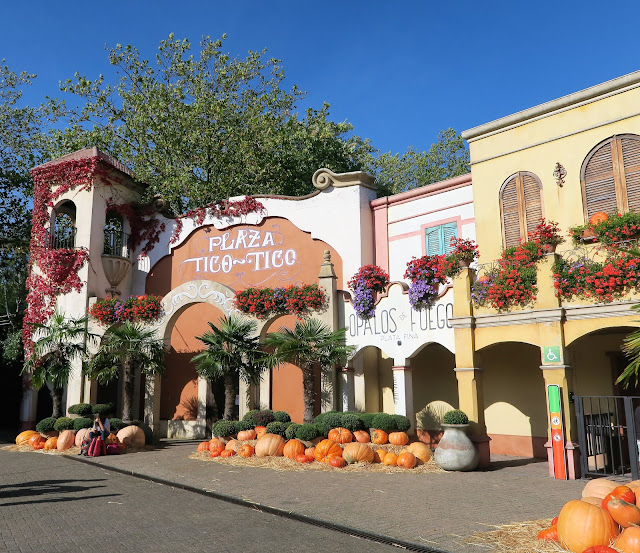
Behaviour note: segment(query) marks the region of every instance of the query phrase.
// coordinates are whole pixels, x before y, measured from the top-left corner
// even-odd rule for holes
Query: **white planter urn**
[[[470,471],[477,468],[479,461],[478,452],[465,432],[469,426],[468,424],[441,424],[444,429],[444,433],[437,446],[434,455],[435,461],[441,468],[451,471]]]

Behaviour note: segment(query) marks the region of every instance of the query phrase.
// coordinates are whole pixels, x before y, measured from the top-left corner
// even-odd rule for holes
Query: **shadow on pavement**
[[[498,470],[510,467],[517,467],[524,466],[532,464],[541,464],[547,465],[547,460],[538,458],[513,458],[511,459],[502,459],[496,460],[492,459],[490,466],[484,469],[479,469],[479,471],[484,472],[489,472]]]
[[[78,497],[61,497],[45,498],[33,500],[9,502],[10,503],[0,503],[0,506],[6,507],[11,506],[26,505],[38,503],[57,503],[73,501],[77,501],[97,498],[116,497],[122,496],[122,494],[117,494],[113,493],[111,494],[103,494],[89,495]]]
[[[103,497],[103,495],[76,497],[62,497],[43,498],[26,501],[22,501],[6,502],[6,500],[27,497],[34,497],[48,495],[72,494],[95,490],[106,487],[106,485],[96,483],[105,481],[105,479],[98,479],[94,480],[50,480],[26,482],[10,485],[4,485],[0,487],[0,505],[4,506],[21,505],[37,503],[43,503],[51,501],[67,501],[83,499],[90,497]],[[87,485],[73,485],[74,482],[91,482]],[[121,494],[107,494],[107,496],[119,495]]]

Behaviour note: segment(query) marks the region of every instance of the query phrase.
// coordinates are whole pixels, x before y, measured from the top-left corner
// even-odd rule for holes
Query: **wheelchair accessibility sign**
[[[543,354],[544,358],[543,360],[543,364],[552,364],[556,363],[561,364],[562,362],[560,351],[560,346],[545,346],[543,349]]]

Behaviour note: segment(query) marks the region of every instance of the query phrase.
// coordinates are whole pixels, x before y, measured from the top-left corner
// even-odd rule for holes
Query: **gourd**
[[[82,428],[76,432],[75,439],[75,445],[76,447],[80,447],[83,441],[88,435],[91,429],[89,428]]]
[[[233,456],[237,454],[236,453],[234,450],[230,449],[226,449],[220,453],[220,457],[223,458],[228,458]]]
[[[255,450],[253,446],[250,444],[244,444],[239,447],[237,452],[239,456],[247,458],[252,456],[255,454]]]
[[[257,457],[276,456],[283,456],[283,452],[285,444],[285,440],[282,436],[275,434],[268,434],[268,433],[259,438],[255,446],[255,453]]]
[[[40,435],[39,432],[32,430],[28,430],[21,432],[16,438],[16,444],[19,445],[28,445],[30,440],[33,436]]]
[[[604,478],[597,478],[589,481],[585,486],[582,492],[582,497],[598,497],[602,499],[620,484]]]
[[[317,462],[328,462],[331,457],[335,456],[342,457],[342,448],[336,443],[332,440],[326,439],[318,443],[315,448],[314,456]]]
[[[305,447],[303,443],[299,440],[295,439],[290,439],[285,445],[283,451],[283,455],[291,460],[295,460],[297,456],[305,454]]]
[[[257,434],[254,428],[249,430],[241,431],[237,434],[237,439],[240,441],[247,441],[256,439]]]
[[[384,456],[383,463],[384,466],[397,466],[397,461],[398,457],[395,453],[391,452],[386,452],[388,453]]]
[[[332,440],[339,444],[344,444],[352,442],[353,436],[350,430],[341,427],[337,427],[329,431],[328,435],[328,439]]]
[[[314,461],[314,457],[305,454],[301,454],[296,456],[295,460],[299,463],[310,463]]]
[[[558,534],[557,525],[552,525],[551,527],[541,530],[538,534],[538,540],[558,542]]]
[[[636,501],[636,497],[634,492],[627,486],[618,486],[603,498],[601,505],[604,509],[608,510],[608,504],[610,500],[615,499],[620,499],[628,503],[635,505]]]
[[[630,527],[623,530],[615,544],[615,547],[620,551],[624,553],[640,553],[640,528],[636,527]]]
[[[46,440],[39,433],[34,434],[29,440],[29,445],[34,449],[42,449],[44,446]]]
[[[620,499],[610,499],[608,503],[607,509],[612,518],[621,526],[625,528],[635,525],[640,525],[640,509],[635,504],[629,503]]]
[[[342,468],[346,466],[347,465],[347,461],[342,457],[337,456],[333,456],[329,458],[329,464],[334,467],[338,468]]]
[[[106,445],[118,443],[118,440],[117,435],[111,432],[107,437],[106,440]]]
[[[418,465],[428,462],[432,457],[432,453],[429,447],[424,443],[419,441],[411,444],[407,447],[407,451],[411,453],[416,457]]]
[[[408,435],[404,432],[393,432],[388,435],[389,444],[390,442],[392,445],[401,446],[406,445],[409,441]]]
[[[63,430],[60,434],[57,440],[57,447],[58,451],[66,451],[74,445],[75,437],[73,430]]]
[[[52,450],[57,449],[57,444],[58,438],[56,437],[49,437],[45,442],[44,446],[44,450]]]
[[[344,450],[342,452],[342,456],[348,464],[359,463],[372,463],[374,459],[374,452],[368,445],[356,442],[345,444]]]
[[[597,545],[608,545],[613,538],[617,537],[619,532],[618,525],[607,511],[598,506],[579,500],[571,500],[565,504],[560,512],[557,526],[559,539],[574,553],[582,553],[586,548]]]
[[[386,444],[388,441],[388,435],[385,431],[378,429],[374,429],[371,433],[371,439],[372,443],[379,445]]]
[[[411,469],[415,467],[417,463],[416,457],[412,453],[408,452],[401,452],[397,459],[397,466],[408,469]]]
[[[197,450],[199,452],[209,452],[209,442],[205,441],[199,444]]]
[[[608,546],[600,545],[598,546],[593,546],[589,548],[588,548],[582,553],[618,553],[616,550]]]
[[[117,434],[117,439],[121,442],[125,444],[128,448],[133,447],[141,447],[145,445],[145,438],[144,431],[139,427],[134,425],[130,425],[119,430]]]
[[[353,432],[354,437],[357,442],[362,443],[366,443],[370,442],[370,436],[368,432],[362,430],[358,430]]]

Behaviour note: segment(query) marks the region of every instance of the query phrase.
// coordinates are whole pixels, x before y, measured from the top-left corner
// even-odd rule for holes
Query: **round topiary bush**
[[[411,422],[408,417],[401,415],[391,415],[395,425],[395,430],[401,432],[407,432],[411,426]]]
[[[341,422],[340,426],[349,430],[353,432],[354,431],[366,429],[364,423],[362,419],[359,415],[350,413],[346,413],[341,416]]]
[[[305,441],[310,441],[316,438],[320,435],[320,431],[315,424],[301,424],[297,429],[295,434],[295,438]]]
[[[114,406],[110,403],[105,404],[97,404],[92,406],[92,414],[99,414],[102,419],[106,418],[109,414],[113,412]]]
[[[326,437],[331,429],[336,428],[341,426],[342,414],[337,412],[327,412],[318,422],[317,418],[313,421],[319,432]]]
[[[56,420],[54,426],[54,430],[61,432],[65,430],[73,430],[73,419],[66,417],[61,417]]]
[[[255,414],[258,413],[259,410],[258,409],[254,409],[249,411],[243,416],[242,420],[245,421],[252,422],[252,419]]]
[[[233,421],[223,420],[219,420],[213,425],[212,432],[215,437],[225,437],[230,436],[235,434],[235,425]]]
[[[267,426],[270,422],[274,422],[275,420],[273,412],[270,410],[260,410],[253,415],[250,422],[255,426]]]
[[[296,438],[296,435],[297,431],[301,426],[300,424],[292,422],[288,426],[285,432],[285,437],[287,440],[291,439]]]
[[[379,413],[373,417],[372,422],[372,428],[382,430],[388,432],[395,430],[395,422],[392,415],[384,413]]]
[[[443,419],[443,424],[467,424],[469,421],[468,417],[463,411],[456,409],[448,411],[444,414]]]
[[[85,403],[81,403],[72,405],[68,409],[68,413],[81,416],[88,416],[92,414],[92,405]]]
[[[93,420],[89,418],[81,417],[82,418],[77,418],[73,420],[73,428],[76,432],[84,428],[91,428],[93,425]]]
[[[368,429],[373,428],[373,427],[372,423],[373,419],[378,413],[360,413],[359,415],[364,424],[366,432],[370,430]]]
[[[118,418],[110,418],[109,420],[110,426],[112,431],[116,433],[121,429],[127,426],[129,426],[129,424],[123,422],[122,419]]]
[[[56,419],[52,417],[48,417],[43,419],[36,424],[36,431],[43,433],[49,432],[54,430],[55,422],[56,424]]]
[[[273,414],[274,417],[274,421],[278,422],[285,423],[291,422],[291,418],[289,414],[285,411],[279,410],[280,411],[275,411]]]
[[[249,430],[253,428],[253,427],[249,421],[243,420],[239,420],[241,421],[234,421],[235,433],[236,434],[239,432]]]
[[[285,437],[286,427],[285,423],[274,421],[272,422],[267,424],[266,427],[266,433],[276,434]]]

